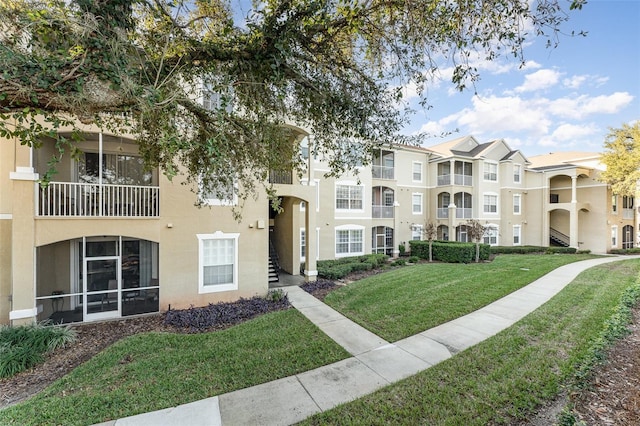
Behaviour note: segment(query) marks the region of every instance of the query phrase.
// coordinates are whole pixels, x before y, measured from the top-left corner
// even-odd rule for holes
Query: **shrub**
[[[43,361],[46,354],[73,341],[76,335],[74,330],[68,327],[61,327],[42,323],[22,326],[0,326],[0,377],[10,377]]]
[[[418,263],[420,259],[418,256],[413,255],[409,257],[408,261],[411,263]]]
[[[550,254],[575,254],[577,250],[576,248],[572,247],[548,247],[545,253]]]
[[[469,263],[475,261],[476,248],[475,243],[467,243],[434,241],[432,245],[432,250],[433,260],[437,260],[452,263]],[[429,259],[429,241],[410,241],[412,254],[424,259]],[[485,244],[480,244],[480,259],[485,260],[489,258],[490,252],[490,246]]]
[[[610,252],[612,254],[618,254],[622,255],[631,254],[636,254],[640,253],[640,247],[633,247],[635,248],[621,249],[611,249]]]
[[[166,313],[164,323],[169,325],[180,328],[188,329],[193,332],[201,332],[213,328],[224,328],[248,320],[265,313],[280,310],[288,309],[290,305],[288,298],[285,292],[281,292],[278,296],[268,297],[261,297],[257,296],[249,299],[242,298],[234,302],[222,302],[215,304],[210,304],[205,307],[193,307],[183,310],[171,310]]]
[[[547,247],[535,246],[491,246],[490,250],[492,254],[520,254],[543,253],[547,251]]]
[[[334,280],[343,278],[351,272],[364,271],[380,267],[386,263],[388,256],[384,254],[370,254],[372,255],[367,255],[341,258],[333,260],[323,260],[317,262],[318,275],[321,277]]]
[[[405,266],[406,264],[406,260],[404,259],[398,259],[394,261],[393,261],[391,265],[394,266]]]
[[[326,279],[319,279],[312,282],[307,282],[300,286],[306,292],[311,294],[315,291],[319,290],[332,289],[338,286],[334,282]]]

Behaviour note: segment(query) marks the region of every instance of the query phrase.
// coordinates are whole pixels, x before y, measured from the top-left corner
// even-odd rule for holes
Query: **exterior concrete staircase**
[[[279,281],[279,275],[278,273],[280,269],[278,256],[272,242],[269,238],[269,261],[268,276],[268,280],[269,284]]]
[[[553,228],[550,228],[550,235],[549,233],[550,241],[550,245],[554,246],[569,247],[570,243],[570,237]]]

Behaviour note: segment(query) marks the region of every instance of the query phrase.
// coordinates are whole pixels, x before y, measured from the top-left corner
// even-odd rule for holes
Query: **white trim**
[[[0,214],[0,220],[12,220],[12,214]]]
[[[352,224],[348,224],[344,225],[341,225],[334,227],[334,253],[336,258],[363,255],[365,251],[366,231],[365,226]],[[336,236],[338,231],[346,231],[354,231],[358,230],[362,231],[362,240],[360,241],[362,250],[358,252],[350,252],[350,251],[342,253],[337,253],[337,244],[338,244]],[[350,249],[351,242],[350,238],[351,234],[349,232],[349,241],[347,242]]]
[[[499,182],[499,166],[497,162],[491,161],[486,161],[486,159],[483,163],[482,170],[483,181],[486,182]],[[486,172],[485,166],[490,165],[496,166],[495,167],[495,173],[496,179],[486,179],[485,176]]]
[[[197,234],[196,236],[198,240],[198,293],[201,294],[227,291],[238,290],[238,255],[239,251],[238,242],[240,234],[238,233],[224,233],[220,231],[217,231],[212,234]],[[209,240],[234,240],[234,252],[233,275],[232,282],[224,284],[218,284],[205,286],[203,282],[204,280],[204,262],[203,255],[204,250],[203,243]]]
[[[333,201],[335,212],[365,212],[365,206],[367,205],[365,189],[365,184],[359,184],[354,181],[336,181],[334,187],[334,196]],[[338,186],[356,187],[361,189],[362,196],[361,198],[362,204],[362,208],[358,209],[353,208],[337,208],[337,192]],[[351,202],[351,189],[349,192],[349,202]]]
[[[37,181],[39,178],[39,174],[34,172],[32,167],[16,167],[16,172],[10,172],[10,180],[29,181]]]
[[[514,215],[521,215],[522,213],[522,195],[518,193],[514,194],[513,195],[513,202],[512,211]],[[518,210],[516,213],[515,208],[516,210],[516,204],[518,208]],[[515,202],[516,198],[518,199],[518,203]]]
[[[419,182],[419,183],[423,182],[423,174],[424,176],[423,169],[423,163],[420,161],[412,161],[412,171],[411,169],[412,182]],[[420,165],[420,178],[421,179],[417,180],[414,178],[415,170],[415,165],[418,164]]]
[[[520,225],[513,225],[512,245],[515,246],[521,246],[522,244],[522,226]],[[514,241],[516,234],[518,237],[518,243],[515,243]]]
[[[411,198],[412,214],[416,215],[420,215],[423,214],[424,208],[424,194],[420,192],[413,192]],[[415,211],[414,208],[416,205],[414,202],[414,196],[416,196],[417,194],[420,198],[420,211]]]
[[[307,276],[318,276],[318,271],[316,270],[304,270],[304,275]]]
[[[35,318],[38,314],[42,312],[43,308],[41,304],[36,307],[28,309],[14,310],[9,312],[9,320],[14,320],[28,318]]]
[[[495,215],[499,214],[500,210],[499,205],[500,207],[500,198],[498,193],[494,192],[483,192],[482,195],[482,210],[483,214],[490,215]],[[495,205],[496,211],[487,211],[485,207],[493,205],[491,204],[487,204],[486,201],[485,197],[495,197]]]

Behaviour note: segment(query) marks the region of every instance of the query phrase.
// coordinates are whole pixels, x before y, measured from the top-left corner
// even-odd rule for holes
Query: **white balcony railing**
[[[394,207],[392,206],[376,205],[372,205],[372,217],[375,218],[393,218],[394,216]]]
[[[51,182],[45,188],[39,187],[36,210],[38,216],[75,217],[159,217],[159,187],[151,186],[118,185],[106,184],[58,182]]]
[[[449,185],[451,184],[451,175],[449,174],[445,174],[447,175],[438,175],[437,178],[437,184],[438,186]]]
[[[624,209],[624,208],[622,209],[623,215],[623,219],[628,220],[634,219],[634,210],[632,209]]]
[[[446,208],[437,208],[437,218],[440,219],[444,219],[448,218],[449,214],[448,213],[449,209],[445,207]]]
[[[456,208],[456,218],[459,219],[468,219],[472,218],[472,209],[470,208]]]
[[[454,177],[454,185],[472,186],[472,176],[470,175],[455,174]]]
[[[386,166],[374,165],[372,167],[372,176],[373,178],[382,179],[386,179],[390,180],[394,179],[394,167],[390,166]]]

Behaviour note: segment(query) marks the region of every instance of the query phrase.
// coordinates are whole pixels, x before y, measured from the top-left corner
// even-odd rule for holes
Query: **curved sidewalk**
[[[175,407],[107,422],[100,425],[134,426],[183,425],[288,425],[301,421],[314,414],[361,397],[390,384],[420,372],[509,327],[548,301],[584,270],[601,264],[638,257],[638,256],[597,258],[565,265],[549,273],[530,284],[470,314],[393,343],[389,343],[355,323],[296,286],[283,288],[293,306],[353,356],[341,361],[289,377]]]

